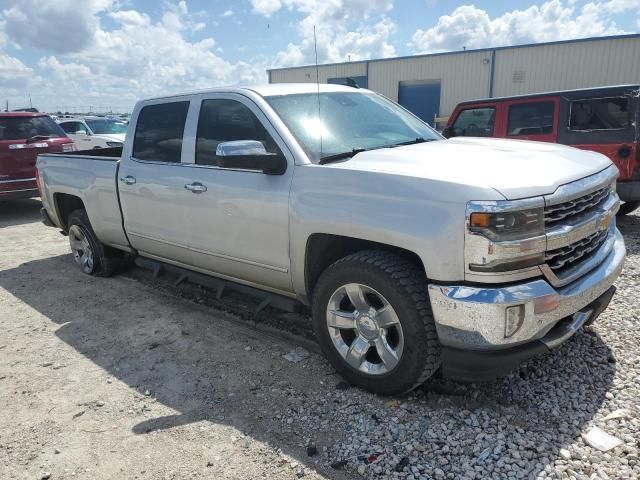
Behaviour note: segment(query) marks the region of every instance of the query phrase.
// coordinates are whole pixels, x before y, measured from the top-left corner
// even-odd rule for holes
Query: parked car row
[[[38,197],[35,170],[36,158],[38,154],[121,147],[124,141],[128,124],[118,119],[93,116],[66,118],[60,118],[57,122],[47,113],[23,111],[0,113],[0,199]]]

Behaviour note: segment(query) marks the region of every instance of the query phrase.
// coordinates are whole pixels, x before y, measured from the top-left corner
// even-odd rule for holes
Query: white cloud
[[[31,47],[61,53],[81,50],[90,44],[99,25],[97,18],[95,14],[108,9],[114,4],[114,0],[83,0],[81,5],[75,0],[58,0],[54,2],[47,0],[11,0],[8,8],[2,10],[5,34],[10,42],[19,47]]]
[[[151,22],[151,21],[148,15],[138,12],[134,10],[122,10],[120,11],[112,12],[108,15],[120,24],[141,27],[148,26]]]
[[[395,24],[385,15],[393,6],[393,0],[251,0],[254,12],[269,17],[284,8],[304,16],[298,24],[298,33],[301,41],[289,43],[286,49],[277,53],[272,63],[276,66],[285,66],[306,63],[312,63],[315,59],[313,31],[315,26],[317,39],[318,57],[320,62],[338,62],[350,59],[355,60],[374,57],[387,57],[395,54],[395,49],[389,41],[395,30]]]
[[[228,17],[233,15],[234,14],[233,10],[229,9],[229,10],[224,11],[222,15],[220,16],[224,17]]]
[[[466,5],[456,8],[451,14],[440,17],[436,25],[425,30],[419,29],[413,35],[411,45],[417,52],[434,52],[472,48],[477,48],[559,40],[624,33],[611,18],[613,14],[640,7],[640,0],[613,0],[602,2],[590,2],[578,9],[574,1],[550,0],[539,6],[535,5],[523,10],[514,10],[492,19],[486,11],[471,5]]]
[[[21,86],[30,83],[34,80],[34,71],[23,63],[18,59],[0,52],[0,85],[8,88]]]

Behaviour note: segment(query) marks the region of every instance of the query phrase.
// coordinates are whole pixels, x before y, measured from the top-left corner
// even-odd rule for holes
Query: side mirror
[[[449,126],[443,129],[442,134],[445,138],[450,138],[454,136],[453,128]]]
[[[286,171],[287,165],[286,158],[280,153],[268,153],[261,142],[254,140],[239,140],[219,143],[216,148],[216,156],[218,157],[219,165],[224,168],[231,168],[253,170],[258,170],[268,175],[281,175]]]
[[[88,132],[85,130],[79,130],[75,132],[74,133],[74,134],[79,135],[88,135]]]

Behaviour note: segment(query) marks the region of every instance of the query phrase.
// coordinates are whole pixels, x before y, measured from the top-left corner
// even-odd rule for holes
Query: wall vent
[[[513,83],[524,83],[525,77],[525,73],[523,70],[513,71]]]

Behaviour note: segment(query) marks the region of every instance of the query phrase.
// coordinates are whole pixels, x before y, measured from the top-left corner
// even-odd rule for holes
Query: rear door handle
[[[195,183],[187,184],[183,187],[193,193],[202,193],[207,191],[207,187],[206,186],[199,182],[193,182]]]
[[[132,185],[136,183],[136,179],[132,176],[128,175],[128,176],[121,178],[120,177],[120,181],[128,185]]]

